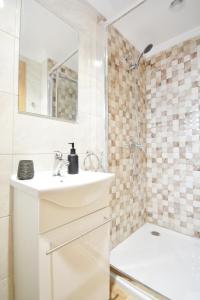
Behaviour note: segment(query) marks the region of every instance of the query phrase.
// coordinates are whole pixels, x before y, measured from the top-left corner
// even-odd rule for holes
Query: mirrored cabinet
[[[52,118],[55,118],[67,121],[76,121],[77,115],[78,91],[78,70],[79,48],[79,41],[78,32],[65,22],[59,17],[37,2],[33,0],[26,1],[22,0],[21,19],[20,48],[19,75],[19,112],[23,113],[34,114]]]

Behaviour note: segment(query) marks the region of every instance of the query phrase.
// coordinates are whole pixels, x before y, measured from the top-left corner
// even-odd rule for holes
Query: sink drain
[[[150,233],[154,236],[160,236],[160,233],[157,231],[153,231]]]

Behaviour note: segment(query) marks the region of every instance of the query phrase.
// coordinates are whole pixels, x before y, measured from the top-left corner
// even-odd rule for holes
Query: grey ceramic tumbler
[[[19,161],[19,162],[17,175],[18,179],[23,180],[32,179],[34,176],[34,165],[32,160],[23,160]]]

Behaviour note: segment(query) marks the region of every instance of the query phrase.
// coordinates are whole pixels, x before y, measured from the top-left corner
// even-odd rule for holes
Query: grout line
[[[9,214],[5,216],[0,216],[0,219],[10,218],[11,216],[11,214]]]
[[[8,273],[7,275],[3,276],[0,280],[0,282],[2,282],[7,280],[8,281],[10,277]]]
[[[0,33],[3,33],[9,36],[9,37],[16,38],[20,38],[16,35],[8,32],[8,31],[1,29],[0,28]]]
[[[20,153],[13,153],[13,156],[28,155],[54,155],[54,152],[46,152],[42,153],[44,152],[40,153],[41,152],[37,153],[27,152],[23,153],[24,152]],[[86,154],[86,152],[79,152],[78,155]],[[70,153],[68,152],[62,152],[61,150],[62,153],[67,155],[68,154]]]
[[[22,155],[27,156],[39,156],[43,155],[42,156],[46,155],[50,156],[54,156],[54,152],[44,153],[16,153],[10,152],[12,153],[0,153],[0,157],[3,156],[11,157],[12,158],[22,156]],[[78,152],[79,157],[81,155],[86,155],[86,151],[84,152]],[[70,153],[68,152],[64,152],[60,151],[65,155],[67,155]]]
[[[8,92],[3,90],[0,90],[0,94],[3,94],[11,96],[15,96],[16,95],[12,92]]]
[[[15,80],[17,80],[18,81],[16,84],[19,89],[19,49],[18,50],[18,56],[14,55],[16,54],[17,47],[19,48],[19,38],[18,40],[18,44],[15,38],[14,44],[13,63],[14,61],[13,68],[13,103],[12,120],[12,146],[11,144],[12,154],[11,170],[11,174],[13,173],[14,167],[14,137],[15,119],[15,103],[16,99],[15,92]],[[15,25],[16,23],[16,15],[15,17]],[[16,75],[17,73],[18,77],[16,79]],[[18,62],[16,61],[17,59],[18,61]],[[18,70],[16,68],[17,66]],[[17,99],[18,101],[18,96]]]
[[[1,32],[6,34],[10,36],[11,37],[15,38],[19,38],[19,32],[18,32],[17,32],[16,28],[18,24],[17,20],[19,15],[18,10],[21,10],[21,1],[19,6],[19,4],[17,0],[15,2],[15,12],[13,16],[14,20],[14,33],[12,33],[1,28],[0,31]],[[18,33],[18,35],[16,34]]]

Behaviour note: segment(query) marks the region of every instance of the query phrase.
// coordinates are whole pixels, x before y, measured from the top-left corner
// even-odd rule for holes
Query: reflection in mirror
[[[62,20],[42,6],[34,0],[22,0],[20,46],[19,79],[19,112],[28,113],[71,121],[75,121],[77,114],[78,92],[78,33]]]

